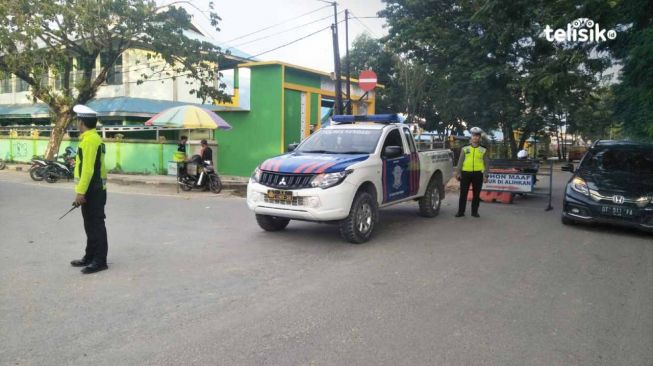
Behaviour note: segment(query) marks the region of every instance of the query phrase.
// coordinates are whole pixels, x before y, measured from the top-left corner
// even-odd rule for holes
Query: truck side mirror
[[[575,169],[574,170],[574,165],[571,163],[564,165],[561,168],[562,171],[571,172],[573,173]]]
[[[295,150],[298,146],[298,144],[296,143],[291,143],[293,144],[289,144],[287,147],[288,152],[291,152]]]
[[[402,154],[402,150],[400,146],[386,146],[384,149],[383,153],[383,157],[389,159],[395,158],[401,156]]]

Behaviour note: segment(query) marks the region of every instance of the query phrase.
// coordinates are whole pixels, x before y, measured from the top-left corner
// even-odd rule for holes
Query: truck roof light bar
[[[334,123],[342,124],[360,122],[370,122],[387,124],[394,123],[400,123],[399,115],[395,114],[378,114],[374,115],[333,115],[331,119]]]

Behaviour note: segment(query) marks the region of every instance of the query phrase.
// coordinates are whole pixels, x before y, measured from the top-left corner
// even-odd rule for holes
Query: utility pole
[[[345,34],[346,42],[346,107],[345,114],[352,115],[351,94],[351,78],[349,49],[348,28],[349,13],[348,9],[345,9],[345,28],[346,36]]]
[[[334,62],[335,72],[335,97],[334,114],[341,114],[342,108],[342,90],[341,81],[340,58],[339,51],[338,34],[338,30],[337,3],[334,1],[332,4],[334,8],[334,23],[331,28],[332,29],[333,41]]]

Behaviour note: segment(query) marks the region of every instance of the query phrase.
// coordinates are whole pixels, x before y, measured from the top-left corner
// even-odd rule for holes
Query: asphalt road
[[[110,187],[107,224],[109,235],[109,270],[85,277],[67,263],[83,254],[84,235],[79,211],[55,221],[69,206],[73,195],[69,184],[25,184],[28,176],[0,172],[0,365],[556,365],[653,365],[653,236],[616,228],[567,227],[560,224],[560,191],[566,176],[556,175],[555,211],[545,212],[543,198],[521,200],[512,205],[482,204],[480,218],[453,218],[455,197],[450,195],[437,219],[418,218],[415,204],[406,204],[382,211],[381,224],[372,242],[358,246],[341,242],[335,226],[293,222],[284,233],[261,232],[242,199],[208,194],[180,195],[154,187]]]

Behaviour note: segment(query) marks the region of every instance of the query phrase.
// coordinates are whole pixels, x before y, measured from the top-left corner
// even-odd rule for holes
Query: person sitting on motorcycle
[[[212,162],[213,156],[212,149],[209,147],[206,139],[202,139],[200,143],[201,145],[201,149],[200,154],[202,161],[209,161],[212,166]]]

